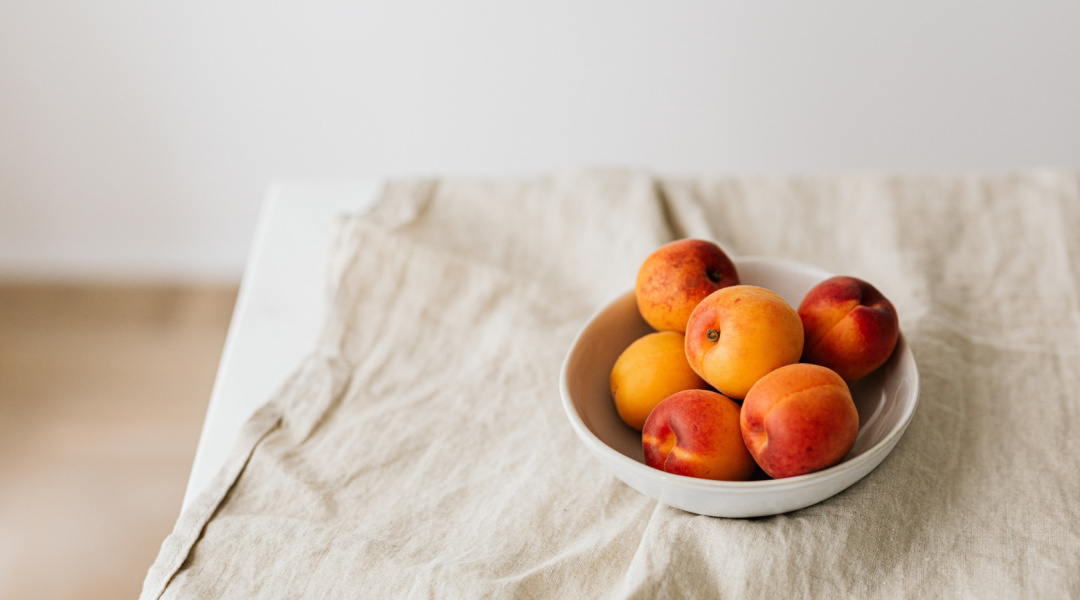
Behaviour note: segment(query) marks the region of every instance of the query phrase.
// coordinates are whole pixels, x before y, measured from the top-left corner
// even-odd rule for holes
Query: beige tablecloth
[[[472,598],[476,597],[615,598],[1080,597],[1080,175],[1048,171],[993,176],[673,179],[624,170],[581,170],[528,179],[457,179],[391,182],[371,213],[341,219],[330,261],[329,315],[320,342],[284,387],[246,425],[224,470],[179,520],[144,582],[143,598]],[[562,412],[557,384],[560,363],[575,333],[593,311],[632,286],[639,263],[660,244],[684,236],[712,238],[733,254],[791,258],[871,281],[895,303],[920,368],[922,396],[914,421],[892,454],[866,478],[828,501],[792,513],[750,521],[692,515],[645,498],[610,475],[581,447]]]

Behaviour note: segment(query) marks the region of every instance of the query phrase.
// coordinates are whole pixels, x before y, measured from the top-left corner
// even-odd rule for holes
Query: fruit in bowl
[[[662,331],[648,334],[634,341],[617,359],[610,375],[610,386],[618,414],[626,424],[640,431],[649,415],[660,402],[678,392],[690,389],[704,389],[708,387],[706,383],[690,366],[685,355],[683,334],[672,331]]]
[[[685,351],[691,367],[706,381],[722,393],[733,399],[742,399],[758,380],[773,370],[786,365],[798,362],[803,350],[804,335],[802,322],[794,309],[784,299],[774,292],[759,286],[740,285],[721,289],[702,300],[694,309],[687,324]]]
[[[669,473],[714,480],[743,481],[749,479],[757,466],[743,441],[740,429],[740,409],[737,403],[723,395],[709,390],[688,390],[674,394],[659,404],[646,420],[642,434],[645,463],[649,466]]]
[[[821,282],[812,288],[800,303],[798,311],[806,336],[802,361],[831,368],[848,382],[862,378],[880,367],[893,353],[899,334],[898,315],[892,303],[872,285],[854,277],[836,276]]]
[[[663,245],[647,257],[640,267],[635,284],[635,293],[639,311],[647,323],[658,331],[666,330],[684,332],[691,313],[700,301],[718,289],[739,284],[739,277],[735,265],[723,250],[715,243],[696,239],[682,239]]]
[[[751,455],[767,474],[775,478],[792,477],[821,470],[839,463],[855,444],[859,426],[859,416],[848,386],[838,374],[828,368],[812,364],[798,363],[779,368],[762,377],[747,394],[740,413],[740,427],[743,439]]]
[[[617,413],[610,387],[610,372],[619,355],[636,340],[654,331],[644,320],[638,308],[635,293],[632,289],[599,310],[582,328],[567,351],[560,375],[560,389],[564,411],[583,448],[615,477],[641,493],[670,506],[698,514],[721,517],[742,518],[781,514],[820,502],[850,486],[872,471],[894,448],[911,421],[919,401],[919,377],[914,358],[901,333],[892,356],[878,370],[848,387],[859,416],[859,431],[853,447],[838,465],[795,477],[760,479],[753,475],[750,481],[711,480],[670,473],[645,464],[643,433],[626,425]],[[734,259],[741,282],[774,291],[792,306],[797,306],[811,288],[834,275],[816,267],[787,260],[764,257],[741,257]]]

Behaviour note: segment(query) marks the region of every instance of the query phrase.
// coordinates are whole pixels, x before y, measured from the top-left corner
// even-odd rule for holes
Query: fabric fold
[[[285,386],[249,421],[222,473],[178,521],[144,583],[143,599],[205,597],[557,597],[561,598],[804,597],[1038,597],[1080,595],[1080,521],[1076,520],[1080,454],[1080,364],[1077,243],[1070,234],[1080,223],[1080,178],[1070,172],[1042,171],[998,175],[745,178],[665,178],[634,170],[584,169],[528,178],[454,178],[391,181],[372,212],[340,219],[328,263],[327,315],[318,345]],[[715,239],[733,256],[760,255],[795,260],[871,281],[894,302],[920,369],[922,400],[910,428],[890,456],[863,480],[822,503],[789,514],[741,521],[698,516],[659,504],[617,481],[582,449],[561,410],[558,371],[573,336],[596,309],[633,287],[638,265],[657,246],[682,236]]]

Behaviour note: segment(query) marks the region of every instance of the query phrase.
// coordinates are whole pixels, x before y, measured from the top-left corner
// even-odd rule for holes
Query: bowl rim
[[[912,402],[901,415],[896,425],[878,442],[859,455],[826,469],[798,476],[776,479],[748,481],[717,481],[668,473],[648,466],[625,455],[606,444],[585,425],[573,404],[567,384],[568,369],[582,336],[599,315],[624,298],[633,294],[633,289],[617,296],[595,311],[580,328],[564,358],[560,371],[560,393],[564,411],[578,436],[592,450],[645,476],[671,485],[744,494],[822,483],[845,477],[850,471],[862,468],[883,452],[888,452],[904,432],[912,419],[920,399],[920,380],[917,364],[901,331],[895,349],[904,353],[900,360],[910,360],[912,368]],[[783,265],[805,271],[812,271],[826,279],[835,275],[820,268],[791,260],[761,256],[733,257],[737,268],[743,263],[761,263]]]

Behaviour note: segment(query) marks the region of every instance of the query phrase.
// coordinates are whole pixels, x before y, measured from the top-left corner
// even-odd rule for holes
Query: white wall
[[[227,2],[204,0],[181,2],[0,0],[0,275],[75,276],[233,277],[241,273],[263,190],[273,178],[343,178],[420,173],[511,174],[586,164],[635,165],[672,173],[829,173],[845,171],[941,171],[1005,169],[1033,165],[1080,167],[1080,2],[808,1],[552,1],[530,3],[421,1]]]

